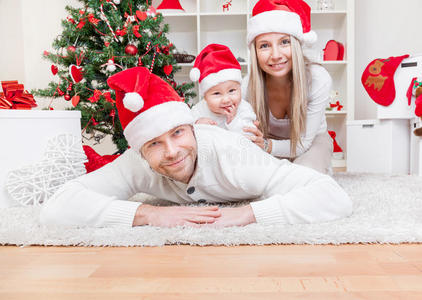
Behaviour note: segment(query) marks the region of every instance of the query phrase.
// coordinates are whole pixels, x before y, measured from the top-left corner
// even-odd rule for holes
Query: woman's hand
[[[265,141],[264,140],[263,133],[258,129],[259,127],[259,121],[255,120],[257,121],[254,121],[254,125],[257,127],[245,127],[242,129],[246,132],[253,134],[254,135],[247,135],[247,139],[248,138],[262,149],[264,150]],[[272,147],[272,143],[271,139],[268,139],[268,147],[267,152],[270,153],[271,153]]]

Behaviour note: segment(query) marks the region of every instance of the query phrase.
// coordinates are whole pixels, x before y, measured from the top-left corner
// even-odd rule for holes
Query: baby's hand
[[[236,106],[232,105],[231,106],[227,108],[224,112],[224,113],[226,116],[226,123],[228,124],[232,123],[230,122],[234,119],[236,112],[235,107]]]
[[[217,123],[213,120],[209,118],[202,118],[198,119],[195,123],[196,124],[204,124],[213,125],[217,125]]]

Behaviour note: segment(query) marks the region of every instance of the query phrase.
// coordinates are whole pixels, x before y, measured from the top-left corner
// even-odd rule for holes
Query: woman
[[[321,66],[311,62],[304,56],[302,45],[316,42],[316,34],[310,29],[310,7],[302,0],[259,0],[253,10],[253,15],[248,24],[248,40],[251,56],[251,68],[249,76],[243,79],[242,89],[246,98],[251,104],[254,109],[262,131],[252,128],[243,129],[256,135],[250,138],[258,145],[266,151],[277,157],[290,159],[295,163],[313,168],[323,173],[329,173],[331,169],[331,159],[333,148],[333,142],[327,132],[327,126],[325,116],[325,109],[329,100],[332,80],[327,71]]]

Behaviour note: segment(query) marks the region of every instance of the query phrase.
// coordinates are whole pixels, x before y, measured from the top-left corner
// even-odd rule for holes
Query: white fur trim
[[[152,107],[141,113],[132,120],[126,127],[124,131],[124,134],[129,144],[135,151],[139,151],[143,144],[157,137],[178,126],[186,124],[194,124],[194,119],[191,110],[185,102],[170,101]]]
[[[249,46],[257,36],[261,34],[275,32],[287,34],[295,36],[299,41],[303,41],[303,32],[301,20],[298,14],[291,12],[280,10],[274,10],[261,13],[249,19],[248,23],[247,36],[247,41]]]
[[[242,78],[241,71],[240,69],[224,69],[216,73],[213,73],[204,78],[199,85],[200,93],[201,98],[209,88],[210,89],[220,83],[230,80],[236,81],[240,83],[242,82]]]
[[[195,67],[193,68],[192,68],[189,74],[190,79],[192,80],[190,81],[197,82],[199,79],[201,74],[199,69]]]
[[[135,92],[130,92],[132,93],[126,93],[123,99],[123,103],[125,108],[133,112],[137,112],[143,108],[144,104],[143,98],[139,94]]]
[[[304,38],[303,41],[306,45],[310,46],[314,44],[317,40],[317,36],[316,32],[311,30],[311,31],[308,32],[304,34]]]

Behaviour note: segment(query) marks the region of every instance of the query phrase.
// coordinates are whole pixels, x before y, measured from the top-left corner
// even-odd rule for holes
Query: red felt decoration
[[[75,108],[77,106],[80,100],[80,96],[76,95],[72,97],[72,104]]]
[[[74,83],[76,83],[80,82],[83,78],[83,68],[79,66],[73,65],[73,64],[69,66],[69,73]]]
[[[58,72],[58,67],[53,64],[52,66],[51,64],[51,71],[53,75],[56,75]]]
[[[396,96],[394,81],[394,75],[398,67],[404,58],[410,57],[408,55],[404,55],[397,57],[391,57],[387,59],[376,59],[371,62],[366,68],[362,75],[361,81],[364,87],[371,98],[378,104],[386,106],[390,105],[394,100]]]
[[[137,18],[141,21],[143,21],[147,18],[147,14],[145,12],[137,10],[136,13]]]
[[[326,46],[323,51],[324,51],[324,61],[340,61],[344,59],[344,48],[343,44],[334,40],[331,40],[327,42]]]
[[[120,155],[106,155],[102,156],[100,155],[93,149],[89,146],[85,145],[83,145],[83,149],[88,160],[88,162],[84,164],[88,174],[89,173],[92,172],[98,169],[115,160]]]
[[[138,51],[137,47],[133,45],[130,44],[125,47],[125,53],[132,56],[136,55]]]
[[[167,65],[163,67],[163,70],[164,72],[167,76],[170,75],[173,69],[173,66],[171,65]]]
[[[139,32],[139,30],[140,26],[138,25],[134,25],[132,29],[134,35],[138,38],[142,37],[142,36]]]
[[[335,138],[336,138],[336,133],[333,131],[328,131],[329,134],[333,140],[333,147],[334,147],[333,151],[334,153],[343,152],[342,148],[339,146]]]

